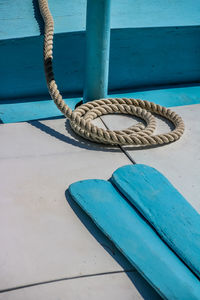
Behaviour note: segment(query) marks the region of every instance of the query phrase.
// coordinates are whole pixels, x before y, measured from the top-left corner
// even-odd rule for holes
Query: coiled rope
[[[44,65],[47,84],[50,95],[58,108],[69,120],[72,128],[76,133],[85,138],[100,143],[115,145],[136,145],[144,146],[164,144],[176,141],[180,138],[184,131],[184,123],[181,117],[177,114],[169,109],[148,101],[138,99],[122,98],[112,98],[96,100],[87,103],[80,106],[73,111],[67,106],[62,97],[55,82],[52,63],[53,59],[53,46],[54,22],[48,6],[48,0],[38,0],[41,14],[45,23],[44,46]],[[114,113],[127,114],[136,116],[142,118],[146,123],[146,128],[143,124],[139,123],[125,130],[114,131],[102,129],[92,124],[92,120],[100,116]],[[164,117],[172,122],[175,127],[173,131],[163,134],[153,135],[156,125],[155,119],[152,113],[154,113]]]

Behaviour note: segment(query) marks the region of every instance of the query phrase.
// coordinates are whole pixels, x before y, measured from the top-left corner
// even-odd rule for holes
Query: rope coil
[[[96,100],[81,105],[73,111],[65,103],[59,91],[54,77],[52,61],[53,61],[53,46],[54,22],[48,6],[48,0],[38,0],[41,14],[45,23],[44,46],[44,66],[47,84],[49,92],[54,102],[60,111],[69,119],[72,129],[78,134],[86,139],[100,143],[115,145],[130,145],[145,146],[162,144],[166,144],[178,140],[182,135],[184,131],[184,123],[181,117],[176,113],[167,108],[145,100],[126,98],[112,98]],[[139,117],[146,122],[146,128],[143,124],[139,123],[127,129],[116,131],[106,130],[96,126],[91,122],[96,118],[108,114],[112,114],[114,113],[127,114]],[[163,134],[153,135],[156,125],[155,118],[152,113],[162,116],[171,121],[175,127],[171,132]]]

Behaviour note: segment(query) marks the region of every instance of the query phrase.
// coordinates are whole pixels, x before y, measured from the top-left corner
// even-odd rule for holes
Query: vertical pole
[[[84,96],[83,103],[90,101],[107,97],[108,83],[109,57],[110,41],[110,6],[111,0],[87,0],[86,40],[86,64],[85,77]]]

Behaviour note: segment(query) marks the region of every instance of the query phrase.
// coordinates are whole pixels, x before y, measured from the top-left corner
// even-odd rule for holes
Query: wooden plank
[[[135,28],[173,26],[186,26],[199,25],[200,4],[199,0],[182,1],[184,0],[169,1],[153,0],[154,1],[144,0],[116,0],[112,2],[112,9],[111,28]],[[20,0],[11,1],[13,0],[0,0],[0,29],[0,39],[18,38],[23,37],[40,36],[40,27],[37,22],[42,23],[38,10],[37,0],[28,1]],[[86,0],[77,0],[59,1],[49,0],[49,5],[55,20],[55,33],[72,32],[85,30],[86,8]]]
[[[5,123],[10,123],[33,120],[58,117],[63,117],[62,113],[56,107],[52,100],[30,101],[26,100],[16,101],[13,100],[9,101],[0,101],[0,119]],[[200,103],[200,86],[190,86],[186,87],[167,88],[152,90],[148,90],[139,92],[127,93],[114,94],[110,94],[111,97],[115,97],[119,98],[121,97],[140,98],[147,99],[161,105],[168,106],[179,106],[183,105]],[[82,99],[80,98],[70,98],[65,100],[72,110]],[[105,122],[108,122],[108,116],[106,116]],[[118,127],[119,122],[117,122]]]
[[[121,97],[134,98],[145,99],[149,101],[154,102],[160,105],[168,107],[181,106],[193,104],[199,104],[200,102],[200,85],[183,86],[179,85],[181,86],[171,87],[163,87],[143,90],[120,94],[113,94],[112,97]]]
[[[146,222],[124,198],[117,191],[110,182],[99,180],[87,180],[74,183],[69,188],[69,192],[73,198],[92,219],[97,226],[101,229],[106,236],[108,236],[131,263],[159,293],[163,297],[171,300],[174,299],[199,299],[200,291],[200,285],[198,280],[195,276],[178,258],[166,245]]]
[[[200,74],[199,57],[200,41],[199,37],[200,33],[200,26],[187,26],[189,27],[140,28],[112,29],[111,34],[109,72],[109,91],[130,90],[137,89],[159,88],[164,85],[185,84],[199,82]],[[0,57],[6,59],[1,59],[1,79],[0,100],[8,100],[32,97],[45,97],[49,94],[46,85],[43,67],[42,50],[43,45],[42,36],[23,38],[0,41]],[[54,65],[55,75],[60,91],[67,97],[75,97],[81,94],[83,90],[85,59],[85,33],[83,32],[76,32],[56,34],[54,40]]]
[[[191,26],[185,27],[168,27],[146,28],[132,28],[115,30],[111,30],[110,60],[109,79],[109,88],[113,90],[122,89],[141,89],[156,86],[175,84],[200,82],[197,77],[197,73],[199,77],[200,70],[198,62],[199,58],[200,41],[198,39],[200,30],[200,26],[195,27]]]
[[[112,2],[111,15],[111,56],[109,78],[109,89],[113,90],[138,88],[156,85],[171,84],[193,82],[198,82],[200,77],[199,60],[199,52],[200,46],[199,35],[200,25],[199,20],[200,4],[199,0],[184,1],[180,0],[168,2],[157,0],[152,1],[144,0],[116,0]],[[0,100],[13,99],[48,95],[44,77],[42,57],[42,22],[38,7],[37,0],[28,1],[20,0],[11,1],[0,0],[0,57],[6,58],[1,61],[1,81]],[[49,5],[55,20],[55,45],[54,49],[55,73],[60,90],[69,96],[75,96],[83,90],[83,73],[85,62],[85,26],[86,0],[53,1],[49,0]]]
[[[0,101],[0,119],[1,119],[3,123],[11,123],[27,121],[34,120],[54,118],[63,117],[64,119],[64,116],[56,106],[52,100],[30,101],[26,100],[22,101],[4,101],[2,104]],[[77,103],[81,102],[81,98],[73,98],[69,99],[64,99],[68,105],[71,109],[74,109]]]
[[[162,174],[155,169],[145,165],[140,164],[136,165],[126,166],[120,168],[113,173],[112,180],[117,187],[123,194],[142,214],[153,226],[162,238],[178,255],[199,277],[200,275],[200,216],[197,212]]]
[[[164,174],[169,180],[181,193],[194,208],[200,213],[200,202],[198,196],[200,193],[200,171],[199,173],[200,165],[200,128],[199,124],[200,104],[194,105],[172,107],[172,110],[179,114],[184,120],[186,130],[180,140],[174,143],[159,147],[123,147],[129,157],[138,163],[149,165],[155,168]],[[108,115],[102,118],[109,130],[119,130],[127,128],[138,122],[132,118],[125,115]],[[155,101],[159,101],[163,106],[166,100],[168,104],[178,105],[179,100],[181,105],[188,100],[189,101],[194,100],[198,98],[198,92],[193,89],[193,96],[188,94],[183,89],[179,96],[175,97],[175,93],[172,98],[167,90],[163,90],[163,95],[161,92],[159,97],[157,97],[155,92]],[[162,119],[156,117],[157,128],[155,132],[156,134],[169,132],[171,124]],[[153,100],[153,92],[151,95],[151,91],[146,91],[150,99]],[[144,99],[149,99],[145,97]]]

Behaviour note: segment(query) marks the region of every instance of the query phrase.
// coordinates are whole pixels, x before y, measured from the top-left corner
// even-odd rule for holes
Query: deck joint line
[[[21,289],[32,287],[40,285],[43,285],[57,282],[70,280],[86,278],[98,276],[110,275],[115,274],[128,273],[137,271],[134,269],[129,269],[127,270],[122,270],[106,272],[96,273],[92,274],[80,275],[69,277],[54,279],[41,282],[37,282],[30,284],[22,285],[9,288],[0,290],[0,294],[3,293],[9,292]]]
[[[131,156],[127,151],[126,153],[126,150],[122,147],[124,146],[118,145],[117,146],[126,156],[131,162],[132,164],[136,164],[136,162]],[[107,129],[109,130],[109,128],[105,122],[102,118],[101,116],[100,119],[101,120],[103,124],[106,128]]]

